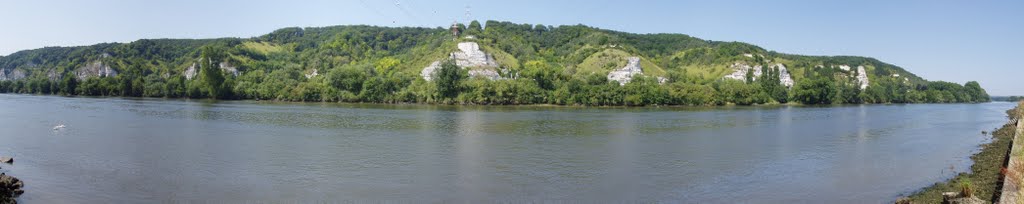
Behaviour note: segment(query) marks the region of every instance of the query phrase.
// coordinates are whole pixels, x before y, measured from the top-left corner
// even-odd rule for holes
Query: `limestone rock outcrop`
[[[197,63],[193,63],[192,65],[185,69],[187,70],[184,71],[184,75],[188,81],[192,79],[198,74],[198,70]]]
[[[470,77],[479,77],[494,80],[501,79],[498,69],[500,65],[497,63],[493,56],[482,51],[476,42],[463,42],[458,44],[459,51],[453,52],[449,55],[449,59],[454,60],[456,65],[463,69],[469,69],[469,73]],[[441,61],[435,61],[421,71],[421,77],[429,81],[433,79],[435,71],[440,69]]]
[[[862,90],[866,89],[869,85],[869,81],[865,68],[862,66],[858,66],[857,69],[857,73],[856,80],[859,84],[860,89]]]
[[[240,73],[237,68],[232,66],[230,63],[225,62],[221,62],[217,64],[219,67],[223,72],[231,74],[232,76],[236,76],[236,77],[240,75]],[[183,74],[186,78],[187,80],[191,80],[195,78],[199,72],[199,68],[200,68],[198,64],[194,62],[192,65],[187,68],[186,69]]]
[[[787,87],[792,87],[796,84],[789,72],[786,66],[782,64],[776,64],[775,67],[778,68],[780,79],[780,83]]]
[[[756,77],[760,77],[763,73],[762,66],[758,65],[756,66],[752,66],[742,63],[737,62],[729,67],[735,71],[730,74],[725,76],[724,78],[729,79],[733,79],[737,80],[746,81],[746,77],[747,73],[753,71],[754,79],[756,82]]]
[[[755,81],[763,75],[763,66],[759,65],[755,66],[751,66],[744,63],[737,62],[730,66],[734,71],[734,72],[730,74],[722,77],[726,79],[740,80],[746,82],[746,76],[748,72],[753,72],[753,80]],[[776,68],[779,72],[779,83],[787,87],[791,87],[796,83],[793,79],[786,66],[782,64],[775,64],[768,67],[771,68]]]
[[[95,61],[90,63],[85,66],[80,68],[75,71],[75,76],[80,80],[84,80],[88,78],[95,77],[114,77],[119,73],[109,66],[104,63],[100,61]]]
[[[15,69],[11,70],[0,70],[0,81],[15,80],[17,80],[22,79],[26,77],[26,73],[23,70],[19,69]]]
[[[609,81],[617,81],[620,85],[624,85],[632,80],[634,75],[643,75],[641,64],[640,66],[640,57],[629,57],[627,60],[627,65],[621,68],[611,71],[607,76]]]

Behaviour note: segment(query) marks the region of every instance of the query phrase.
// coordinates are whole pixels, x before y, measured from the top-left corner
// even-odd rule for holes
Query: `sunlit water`
[[[325,104],[315,103],[218,102],[148,99],[86,98],[16,95],[0,95],[0,156],[15,156],[15,165],[0,165],[0,170],[26,181],[25,193],[19,200],[26,203],[122,203],[203,201],[222,202],[299,202],[344,200],[431,203],[441,202],[536,201],[639,201],[685,203],[792,203],[884,203],[968,169],[970,155],[989,139],[981,134],[1005,123],[1004,111],[1015,105],[1010,103],[963,104],[877,105],[817,107],[627,108],[529,107]]]

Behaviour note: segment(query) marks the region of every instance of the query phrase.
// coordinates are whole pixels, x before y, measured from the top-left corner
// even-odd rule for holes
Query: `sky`
[[[175,38],[254,37],[285,27],[314,27],[336,25],[418,26],[435,27],[450,25],[452,21],[494,20],[550,25],[583,25],[635,33],[681,33],[708,40],[747,42],[778,52],[807,55],[848,55],[872,57],[904,68],[926,79],[962,83],[976,80],[993,95],[1024,95],[1024,66],[1021,59],[1024,38],[1024,1],[870,0],[845,1],[823,0],[774,0],[770,1],[700,0],[645,1],[641,0],[530,0],[500,1],[464,0],[292,0],[286,1],[238,0],[0,0],[0,55],[7,55],[20,50],[57,46],[89,45],[106,42],[130,42],[138,39]]]

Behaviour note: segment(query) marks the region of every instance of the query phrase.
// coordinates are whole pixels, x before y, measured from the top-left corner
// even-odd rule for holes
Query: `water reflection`
[[[141,99],[77,98],[0,95],[0,151],[18,158],[19,164],[1,169],[30,182],[21,201],[45,203],[124,203],[257,200],[269,202],[292,202],[351,199],[439,203],[444,202],[537,201],[559,200],[724,203],[803,203],[827,200],[843,203],[880,203],[952,176],[945,168],[967,169],[969,156],[985,138],[977,135],[1004,122],[1003,111],[1014,104],[999,103],[983,104],[869,105],[820,107],[616,108],[450,106],[249,102],[221,102]],[[57,134],[52,131],[52,125],[61,120],[69,126]]]

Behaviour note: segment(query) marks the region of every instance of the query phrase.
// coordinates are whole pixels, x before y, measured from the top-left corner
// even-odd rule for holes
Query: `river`
[[[0,156],[14,156],[14,165],[0,165],[0,171],[24,179],[26,193],[18,199],[25,203],[245,202],[382,201],[425,203],[452,202],[529,202],[552,201],[610,202],[625,201],[687,203],[884,203],[969,169],[969,156],[990,139],[980,131],[991,131],[1006,122],[1004,111],[1013,107],[1013,103],[884,105],[859,105],[816,107],[782,106],[694,108],[672,107],[623,108],[582,107],[402,105],[228,101],[66,97],[0,94]]]

